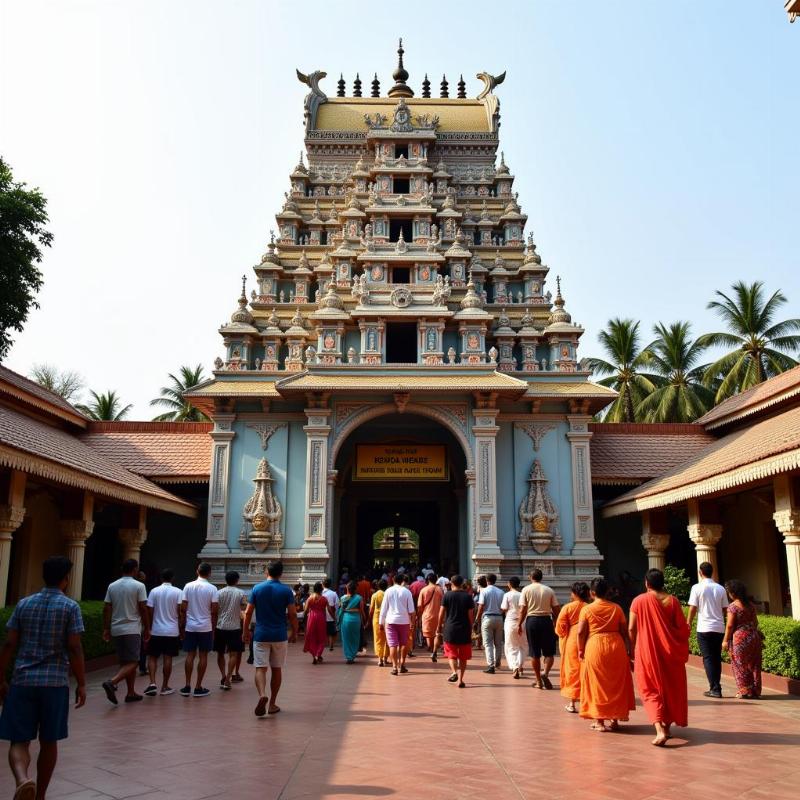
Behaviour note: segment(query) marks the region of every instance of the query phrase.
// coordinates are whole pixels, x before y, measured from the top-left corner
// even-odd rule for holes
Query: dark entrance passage
[[[395,413],[367,422],[351,434],[338,453],[334,530],[333,571],[338,575],[343,570],[379,577],[383,572],[401,565],[416,571],[430,562],[436,572],[451,574],[465,568],[467,519],[467,494],[464,480],[465,458],[460,444],[449,430],[433,420],[420,415]],[[444,480],[417,480],[398,478],[390,480],[357,479],[356,459],[359,445],[437,445],[446,452],[447,476]]]
[[[406,565],[439,561],[439,502],[410,502],[405,498],[400,501],[387,500],[382,502],[367,501],[359,504],[357,513],[356,536],[356,551],[369,561],[370,569],[381,570]]]

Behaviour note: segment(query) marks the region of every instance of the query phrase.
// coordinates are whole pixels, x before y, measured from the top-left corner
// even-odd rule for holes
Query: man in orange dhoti
[[[624,614],[618,605],[607,600],[608,585],[604,578],[595,578],[591,584],[591,595],[595,600],[582,608],[579,615],[578,634],[578,655],[582,662],[581,679],[580,717],[594,720],[591,729],[598,731],[617,730],[619,720],[628,721],[629,711],[636,709],[630,666],[630,644]]]
[[[437,656],[436,630],[438,625],[439,612],[444,593],[441,587],[437,585],[435,572],[430,571],[426,578],[427,584],[419,593],[417,601],[417,614],[421,621],[422,633],[431,656],[431,662],[437,662]]]
[[[634,598],[630,612],[629,631],[632,648],[635,654],[635,674],[637,686],[645,711],[656,730],[656,737],[651,744],[663,747],[670,737],[670,725],[686,726],[688,722],[687,682],[685,664],[688,659],[689,630],[678,599],[664,591],[664,575],[659,569],[650,569],[645,576],[646,592]]]
[[[581,692],[580,672],[581,664],[578,654],[578,626],[580,611],[590,599],[589,588],[585,582],[580,581],[573,584],[571,588],[571,601],[562,607],[555,625],[555,631],[560,641],[560,694],[570,701],[564,710],[571,713],[577,713],[576,702],[580,700]]]

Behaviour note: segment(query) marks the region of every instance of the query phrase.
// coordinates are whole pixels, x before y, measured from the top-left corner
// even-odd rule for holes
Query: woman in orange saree
[[[606,579],[596,578],[591,583],[590,593],[594,601],[580,609],[578,628],[578,654],[581,661],[581,682],[580,717],[593,720],[591,730],[602,731],[617,730],[619,721],[627,721],[630,711],[635,709],[635,699],[630,668],[630,645],[624,613],[618,605],[605,599],[609,588]]]
[[[555,625],[555,631],[560,641],[560,694],[570,701],[564,710],[571,713],[577,713],[576,702],[580,700],[581,692],[580,672],[581,664],[578,654],[578,626],[580,611],[590,599],[589,588],[585,582],[580,581],[572,584],[570,601],[562,607]]]
[[[630,608],[629,634],[635,657],[634,673],[639,694],[648,717],[656,730],[656,737],[651,744],[663,747],[671,736],[670,727],[673,723],[684,728],[688,723],[687,679],[685,667],[689,652],[689,629],[678,599],[665,592],[663,572],[650,568],[645,577],[646,592],[635,597]]]

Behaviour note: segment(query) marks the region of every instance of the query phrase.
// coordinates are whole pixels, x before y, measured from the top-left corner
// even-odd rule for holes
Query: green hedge
[[[114,649],[112,644],[104,642],[102,638],[103,628],[103,609],[104,603],[100,601],[81,601],[80,606],[85,629],[82,640],[85,657],[88,660],[112,653]],[[12,605],[0,609],[0,643],[4,642],[6,635],[6,624],[14,609]]]
[[[800,621],[787,617],[768,615],[758,615],[759,626],[764,635],[764,643],[762,668],[766,672],[791,678],[800,679]],[[696,619],[690,637],[690,651],[697,656],[701,655],[696,636]],[[723,653],[723,660],[730,663],[729,653]],[[688,607],[684,607],[684,613],[688,614]]]

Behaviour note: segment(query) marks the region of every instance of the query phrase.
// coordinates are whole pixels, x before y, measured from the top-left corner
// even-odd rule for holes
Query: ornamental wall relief
[[[273,493],[272,486],[273,480],[267,459],[263,457],[258,465],[254,481],[255,485],[254,493],[244,506],[243,513],[245,532],[247,539],[257,551],[262,552],[271,546],[279,548],[282,544],[283,538],[279,528],[282,517],[282,507]]]
[[[535,459],[528,479],[529,489],[519,508],[519,515],[521,526],[518,536],[518,541],[521,547],[531,547],[538,553],[544,553],[553,546],[560,546],[561,541],[558,524],[559,514],[549,494],[547,486],[548,481],[539,460]]]

